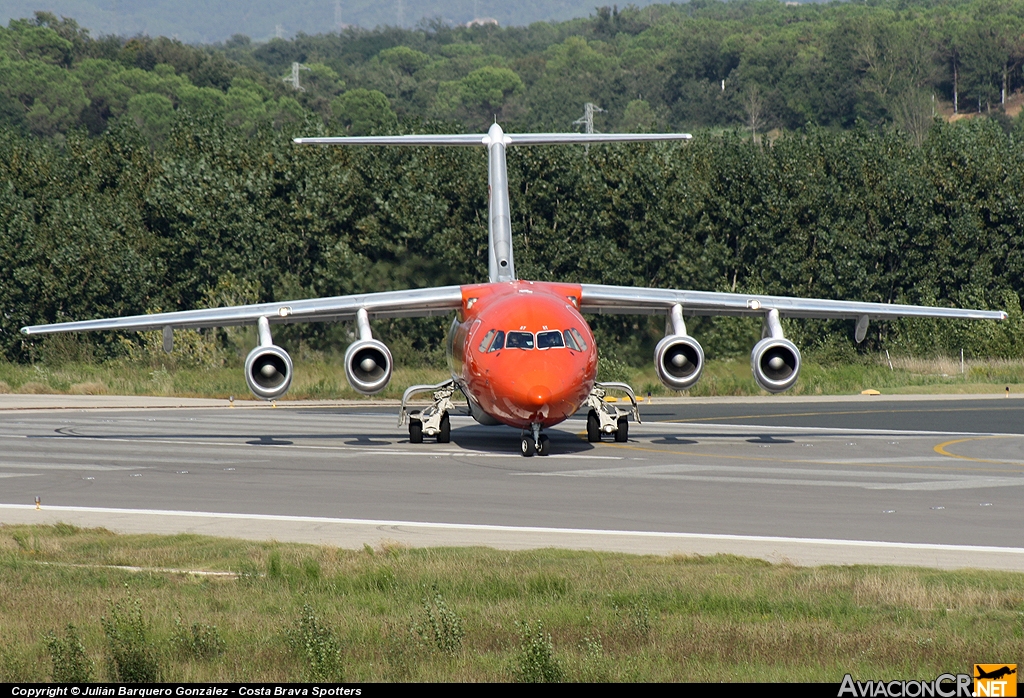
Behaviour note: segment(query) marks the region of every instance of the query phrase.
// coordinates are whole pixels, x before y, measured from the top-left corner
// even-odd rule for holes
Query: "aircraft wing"
[[[22,328],[22,333],[30,336],[51,333],[102,330],[128,330],[137,331],[158,330],[168,327],[175,329],[192,329],[254,324],[263,316],[272,324],[354,319],[360,309],[366,309],[369,318],[420,317],[445,314],[462,307],[462,295],[460,286],[441,287],[267,303],[218,308],[182,311],[31,326]]]
[[[968,309],[820,299],[720,292],[712,292],[587,284],[582,284],[580,304],[581,312],[599,314],[651,314],[666,313],[675,305],[680,305],[684,315],[695,316],[725,315],[730,316],[764,316],[766,312],[776,308],[781,317],[836,319],[854,319],[865,323],[869,320],[909,317],[1006,320],[1006,312]]]

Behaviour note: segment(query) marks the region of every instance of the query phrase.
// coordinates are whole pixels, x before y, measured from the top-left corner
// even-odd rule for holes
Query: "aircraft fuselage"
[[[537,423],[546,428],[560,423],[575,413],[586,400],[594,386],[597,370],[597,350],[590,328],[578,310],[581,289],[579,285],[545,282],[511,281],[462,286],[463,306],[453,322],[448,336],[447,349],[452,377],[466,395],[478,420],[486,422],[486,416],[506,425],[525,429]]]

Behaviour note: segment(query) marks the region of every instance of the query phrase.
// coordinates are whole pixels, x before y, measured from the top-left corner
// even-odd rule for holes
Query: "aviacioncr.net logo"
[[[845,674],[837,697],[850,696],[857,698],[873,698],[877,697],[898,698],[971,698],[975,695],[972,691],[972,676],[968,674],[947,674],[942,674],[932,681],[902,680],[880,681],[882,680],[854,681],[850,674]]]

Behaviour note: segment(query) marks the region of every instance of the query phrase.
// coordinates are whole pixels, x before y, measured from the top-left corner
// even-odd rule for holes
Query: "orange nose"
[[[530,388],[525,395],[530,405],[539,408],[549,403],[551,399],[551,391],[545,386],[539,385]]]

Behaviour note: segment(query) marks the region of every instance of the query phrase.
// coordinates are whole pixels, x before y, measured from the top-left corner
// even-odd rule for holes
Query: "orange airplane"
[[[294,367],[288,352],[273,343],[270,325],[295,322],[354,320],[360,337],[348,347],[343,363],[350,386],[366,396],[378,393],[388,385],[394,366],[387,345],[373,337],[369,321],[376,318],[417,317],[455,313],[447,339],[451,378],[441,384],[412,386],[403,394],[399,425],[408,422],[410,442],[421,443],[425,435],[443,443],[450,441],[450,418],[455,390],[466,396],[470,414],[483,425],[505,424],[522,430],[521,449],[523,456],[548,455],[551,444],[542,430],[564,421],[583,407],[588,408],[587,435],[593,443],[610,434],[618,441],[628,440],[628,418],[639,421],[635,395],[626,383],[597,383],[597,347],[584,313],[665,314],[667,335],[656,346],[654,357],[658,377],[669,389],[685,390],[696,384],[704,367],[704,352],[697,340],[687,334],[684,315],[761,316],[764,336],[753,348],[750,361],[755,381],[767,392],[787,391],[796,381],[802,364],[799,349],[782,334],[781,317],[855,319],[857,342],[864,340],[870,320],[905,316],[1005,320],[1005,312],[698,291],[524,281],[517,279],[514,268],[506,160],[508,146],[689,140],[690,134],[507,134],[495,123],[486,134],[385,136],[295,139],[301,144],[380,146],[477,146],[488,150],[489,283],[373,293],[22,327],[24,335],[97,330],[162,330],[165,352],[173,349],[173,330],[256,324],[259,340],[244,363],[246,382],[255,396],[273,401],[288,392]],[[626,412],[604,400],[608,390],[623,391],[633,407]],[[432,393],[432,405],[411,414],[406,407],[414,394]]]

